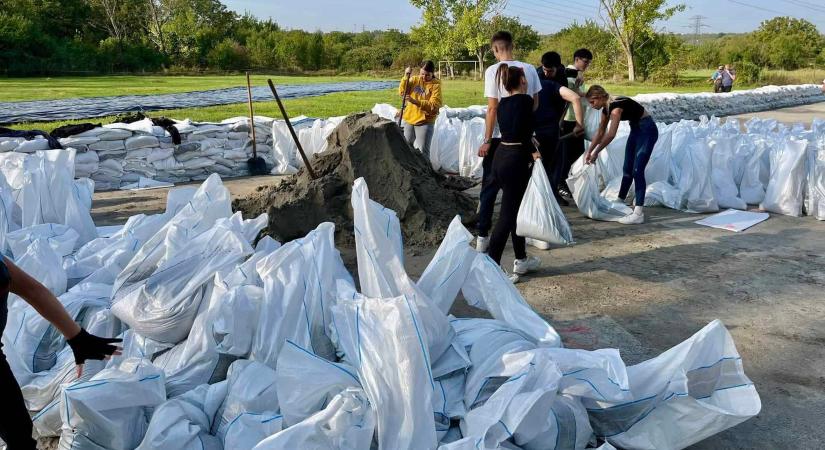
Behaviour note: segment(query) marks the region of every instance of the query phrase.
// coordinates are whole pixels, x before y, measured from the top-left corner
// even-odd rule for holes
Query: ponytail
[[[510,93],[517,90],[521,84],[521,80],[525,75],[522,68],[515,66],[509,66],[503,63],[499,65],[496,74],[496,80],[499,85],[503,85],[506,91]]]

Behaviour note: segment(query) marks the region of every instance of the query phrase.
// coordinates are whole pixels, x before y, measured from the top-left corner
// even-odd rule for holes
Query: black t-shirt
[[[560,93],[561,85],[555,81],[547,79],[541,79],[542,90],[538,93],[539,99],[539,103],[538,107],[534,113],[535,125],[535,129],[537,133],[546,132],[551,132],[558,130],[559,124],[567,102],[561,97]]]
[[[534,132],[533,99],[530,95],[524,94],[517,94],[508,97],[502,98],[499,103],[497,111],[497,120],[501,136],[502,142],[530,144]]]
[[[602,110],[605,115],[609,115],[614,109],[619,108],[622,110],[621,115],[621,120],[627,120],[633,122],[639,121],[645,113],[644,107],[629,97],[620,96],[613,101],[609,103],[608,107]]]
[[[10,285],[10,278],[8,270],[5,264],[4,257],[0,254],[0,334],[4,331],[7,321],[8,308],[7,304]],[[0,349],[2,349],[2,341],[0,341]]]

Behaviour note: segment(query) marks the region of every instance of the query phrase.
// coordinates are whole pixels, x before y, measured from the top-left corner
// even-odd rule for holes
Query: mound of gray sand
[[[254,216],[266,211],[269,215],[268,234],[283,241],[302,237],[322,222],[331,221],[336,224],[336,238],[339,243],[351,243],[353,230],[351,199],[352,182],[362,176],[369,186],[371,198],[398,214],[406,245],[432,245],[440,242],[451,220],[458,214],[466,224],[475,215],[476,201],[460,190],[469,187],[464,180],[448,178],[434,171],[422,154],[407,144],[398,126],[373,114],[356,114],[348,117],[337,127],[329,138],[328,150],[311,159],[312,166],[318,178],[313,180],[305,169],[275,186],[262,188],[250,196],[235,201],[234,207],[246,216]]]

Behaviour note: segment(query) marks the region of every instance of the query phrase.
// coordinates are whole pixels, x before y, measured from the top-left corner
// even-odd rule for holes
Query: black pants
[[[9,450],[36,450],[36,443],[32,436],[32,422],[25,405],[21,390],[6,360],[5,356],[0,350],[0,396],[2,396],[2,413],[0,413],[0,437],[7,445]]]
[[[478,220],[477,227],[479,236],[487,237],[492,226],[492,219],[494,211],[495,203],[500,188],[493,175],[493,161],[501,139],[493,139],[487,154],[483,159],[482,164],[482,186],[479,198]]]
[[[509,235],[512,237],[513,246],[516,259],[526,259],[526,252],[525,239],[516,234],[517,217],[520,205],[530,179],[532,158],[530,154],[533,150],[520,145],[500,145],[493,162],[493,176],[502,190],[502,202],[499,217],[491,235],[488,254],[499,265]]]
[[[559,130],[557,126],[555,129],[536,131],[536,139],[539,143],[539,151],[541,155],[541,161],[549,180],[553,194],[558,198],[558,186],[562,179],[561,175],[563,159],[561,149],[559,146]]]
[[[732,90],[732,85],[728,86],[722,86],[722,92],[727,93],[731,92]]]
[[[573,164],[585,151],[584,139],[583,135],[578,137],[570,137],[561,142],[560,149],[562,153],[561,157],[563,161],[559,177],[558,187],[566,187],[566,179]],[[561,134],[566,135],[572,132],[576,126],[576,122],[563,121],[562,125]]]

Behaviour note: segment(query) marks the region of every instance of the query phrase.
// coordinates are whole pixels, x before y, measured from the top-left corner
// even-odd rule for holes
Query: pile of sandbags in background
[[[100,449],[339,449],[540,449],[602,447],[681,449],[754,416],[762,406],[726,328],[716,320],[683,343],[647,362],[627,367],[615,349],[567,350],[551,324],[535,313],[497,264],[470,246],[472,236],[456,217],[421,279],[413,280],[405,271],[400,222],[394,212],[371,200],[364,179],[354,181],[352,197],[359,288],[348,272],[334,244],[334,225],[325,222],[305,236],[282,245],[268,238],[256,239],[267,217],[246,220],[231,211],[228,191],[214,174],[198,188],[172,189],[164,214],[133,216],[119,231],[75,248],[77,232],[58,225],[33,244],[17,236],[8,236],[14,250],[42,243],[60,250],[70,289],[58,297],[73,317],[94,334],[124,338],[123,354],[107,362],[89,362],[82,379],[75,380],[71,352],[58,332],[23,302],[12,303],[3,341],[40,437],[60,437],[59,448]],[[472,305],[488,312],[491,319],[456,318],[447,314],[459,293]]]
[[[669,124],[659,123],[659,137],[645,171],[647,184],[645,206],[661,206],[696,213],[714,212],[728,208],[745,210],[749,204],[774,213],[796,216],[806,214],[825,221],[825,127],[816,119],[808,130],[800,125],[789,127],[770,119],[753,118],[744,124],[745,132],[737,120],[702,117],[698,122],[685,120]],[[600,154],[596,164],[589,166],[580,158],[573,166],[568,181],[581,212],[587,216],[599,220],[617,220],[629,212],[629,208],[617,200],[629,127],[620,126],[616,139]],[[586,120],[587,136],[595,134],[596,121]],[[587,119],[598,113],[589,109]]]

